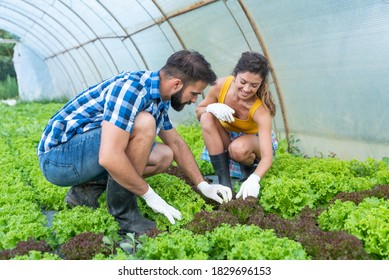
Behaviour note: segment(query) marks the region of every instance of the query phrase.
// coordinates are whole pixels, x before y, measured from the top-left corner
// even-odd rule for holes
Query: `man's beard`
[[[182,103],[181,99],[183,94],[184,88],[182,88],[182,89],[172,94],[171,99],[171,105],[173,109],[179,112],[180,111],[184,108],[186,104],[190,104],[188,103]]]

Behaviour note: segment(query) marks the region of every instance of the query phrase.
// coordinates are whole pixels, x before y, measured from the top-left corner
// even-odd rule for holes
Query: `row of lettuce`
[[[63,105],[58,103],[22,103],[12,107],[0,104],[0,114],[3,120],[0,124],[0,211],[0,251],[11,250],[21,242],[32,238],[37,241],[44,240],[53,248],[59,248],[78,235],[87,232],[101,234],[106,240],[119,240],[117,233],[118,225],[107,212],[104,194],[100,199],[101,207],[95,210],[84,207],[68,208],[63,201],[68,188],[55,186],[46,181],[39,170],[36,154],[36,149],[42,130],[50,116]],[[331,231],[345,231],[357,237],[362,243],[366,252],[380,259],[389,259],[389,202],[386,198],[367,197],[360,204],[349,201],[329,203],[337,193],[370,190],[376,185],[389,185],[389,173],[387,163],[370,159],[363,162],[355,160],[348,161],[332,158],[308,158],[292,156],[285,151],[285,145],[281,144],[273,166],[266,177],[262,179],[259,203],[265,212],[275,214],[282,218],[292,220],[306,207],[313,209],[326,207],[317,220],[321,229]],[[144,215],[156,221],[160,233],[154,238],[144,236],[135,242],[137,249],[133,255],[117,246],[110,254],[97,254],[90,258],[103,259],[307,259],[313,258],[300,243],[287,238],[280,238],[270,229],[263,229],[254,225],[231,225],[223,224],[211,230],[201,234],[189,230],[187,226],[198,213],[217,211],[217,206],[207,202],[184,181],[168,174],[161,174],[148,179],[158,193],[169,203],[181,211],[183,219],[172,226],[163,215],[156,214],[139,199],[140,208]],[[205,174],[213,171],[209,163],[198,159],[203,147],[201,131],[198,125],[179,126],[179,131],[191,147],[200,167]],[[60,259],[64,257],[57,251],[43,254],[32,250],[25,256],[16,256],[20,259]],[[45,211],[55,211],[54,217],[49,227]]]

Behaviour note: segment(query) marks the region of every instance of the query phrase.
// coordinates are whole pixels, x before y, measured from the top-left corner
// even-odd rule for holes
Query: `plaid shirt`
[[[81,134],[90,130],[101,127],[102,120],[107,121],[128,132],[132,132],[135,119],[138,113],[142,111],[146,111],[152,114],[156,120],[157,134],[161,129],[168,130],[173,127],[168,116],[168,111],[171,101],[163,102],[160,96],[159,87],[159,72],[143,71],[138,72],[123,72],[118,75],[106,80],[87,89],[79,94],[71,100],[49,120],[48,124],[44,130],[37,151],[38,155],[50,151],[50,149],[67,141],[77,134]]]

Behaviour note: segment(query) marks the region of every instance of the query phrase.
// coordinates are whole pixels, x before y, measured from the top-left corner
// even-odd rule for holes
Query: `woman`
[[[206,97],[196,108],[196,114],[201,123],[205,146],[203,158],[211,161],[219,180],[219,184],[232,188],[230,175],[241,178],[242,184],[236,198],[251,196],[258,197],[260,189],[259,181],[267,172],[272,164],[274,154],[277,147],[277,142],[272,131],[272,119],[275,115],[275,105],[271,94],[269,90],[268,77],[270,69],[267,58],[256,52],[244,52],[235,67],[231,76],[220,78],[210,89]]]

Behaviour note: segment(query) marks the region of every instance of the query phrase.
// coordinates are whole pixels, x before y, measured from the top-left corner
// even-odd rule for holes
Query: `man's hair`
[[[179,78],[183,82],[184,86],[198,81],[202,81],[210,85],[214,84],[217,78],[215,73],[211,68],[211,64],[201,54],[196,51],[192,50],[181,50],[173,54],[168,58],[166,64],[160,69],[167,77],[172,78]]]

